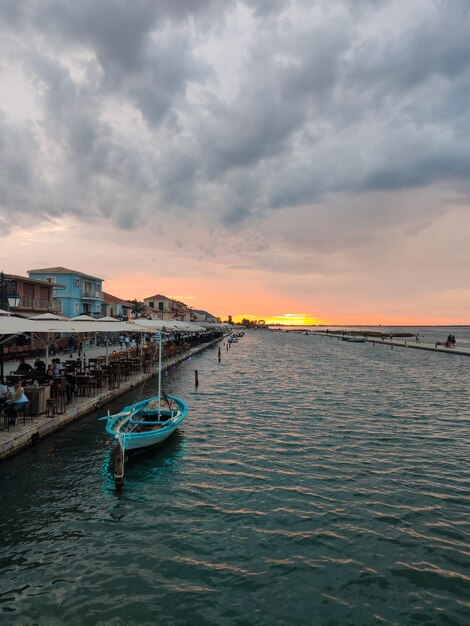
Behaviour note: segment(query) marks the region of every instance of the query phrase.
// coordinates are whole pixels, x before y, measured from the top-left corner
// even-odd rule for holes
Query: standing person
[[[76,348],[76,342],[74,337],[72,336],[70,336],[68,340],[68,349],[70,354],[70,358],[74,357],[73,356],[73,353]]]
[[[20,358],[19,361],[19,365],[16,371],[17,371],[18,374],[29,374],[33,370],[32,366],[28,363],[26,363],[24,358]]]
[[[130,346],[130,341],[129,336],[126,335],[124,340],[127,351],[128,350]]]
[[[121,334],[119,338],[119,343],[121,351],[122,350],[124,345],[124,341],[125,341],[124,335]]]
[[[22,408],[29,401],[24,392],[24,390],[20,382],[18,380],[14,385],[13,393],[10,393],[10,397],[7,402],[7,406],[6,408],[9,419],[9,423],[12,425],[16,425],[16,418],[17,414]]]

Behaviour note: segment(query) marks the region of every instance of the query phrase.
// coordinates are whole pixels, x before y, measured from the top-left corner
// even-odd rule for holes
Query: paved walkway
[[[448,348],[443,345],[443,342],[428,342],[416,341],[416,337],[384,339],[377,337],[365,337],[366,342],[376,345],[391,346],[391,348],[396,347],[408,348],[420,350],[424,350],[462,356],[470,356],[470,348],[460,348],[457,346],[453,348]],[[333,340],[342,340],[343,337],[359,337],[359,335],[350,335],[346,334],[318,332],[314,330],[311,334],[327,337]]]

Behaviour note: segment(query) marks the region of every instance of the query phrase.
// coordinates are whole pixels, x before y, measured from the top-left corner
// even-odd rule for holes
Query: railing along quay
[[[106,413],[105,405],[112,400],[128,392],[137,387],[150,377],[158,374],[158,367],[154,364],[149,368],[145,368],[142,372],[131,374],[125,379],[120,379],[118,384],[111,384],[107,390],[102,390],[93,396],[78,396],[74,403],[66,406],[61,414],[57,414],[52,417],[46,417],[47,413],[32,417],[18,416],[16,425],[8,430],[4,428],[0,433],[0,461],[5,459],[32,445],[38,441],[89,413],[100,408]],[[180,354],[167,357],[162,364],[162,371],[180,363],[211,346],[223,340],[226,337],[218,337],[208,342],[197,345]]]

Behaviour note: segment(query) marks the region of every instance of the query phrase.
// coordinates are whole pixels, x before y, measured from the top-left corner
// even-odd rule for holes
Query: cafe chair
[[[16,414],[18,420],[19,415],[23,417],[23,425],[27,424],[26,423],[26,419],[28,416],[31,422],[32,422],[34,418],[32,414],[30,402],[28,401],[29,402],[24,402],[19,409]]]

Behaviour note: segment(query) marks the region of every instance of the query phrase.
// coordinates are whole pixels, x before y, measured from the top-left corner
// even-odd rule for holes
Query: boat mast
[[[159,351],[158,374],[158,419],[160,419],[161,411],[161,372],[162,350],[162,332],[161,330],[158,334],[159,347]]]

